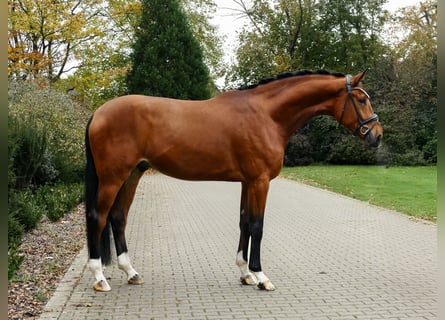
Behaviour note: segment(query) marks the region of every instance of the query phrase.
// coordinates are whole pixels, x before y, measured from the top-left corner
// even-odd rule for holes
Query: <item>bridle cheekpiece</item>
[[[346,84],[348,96],[352,102],[355,111],[357,116],[358,124],[357,128],[353,131],[353,135],[357,135],[360,133],[365,138],[374,127],[378,121],[378,115],[374,113],[373,115],[368,118],[363,120],[361,116],[352,93],[353,90],[358,90],[365,94],[369,100],[369,94],[363,89],[359,87],[352,87],[351,80],[352,77],[349,73],[346,77]],[[347,104],[348,99],[346,99],[344,105],[342,113],[339,122],[341,125],[344,116]],[[375,121],[374,125],[370,127],[367,124],[373,121]]]

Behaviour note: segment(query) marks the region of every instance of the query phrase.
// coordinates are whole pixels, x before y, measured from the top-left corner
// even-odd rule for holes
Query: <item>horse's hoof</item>
[[[249,274],[245,276],[240,278],[242,284],[245,285],[256,285],[257,283],[256,277],[254,275],[250,274]]]
[[[134,275],[134,276],[129,279],[128,280],[128,284],[136,285],[140,285],[144,283],[143,279],[137,274]]]
[[[95,291],[104,292],[110,291],[111,289],[111,288],[107,282],[106,280],[101,280],[97,282],[96,282],[93,287]]]
[[[261,290],[270,291],[274,291],[276,289],[275,287],[270,280],[266,280],[268,281],[258,283],[257,287]]]

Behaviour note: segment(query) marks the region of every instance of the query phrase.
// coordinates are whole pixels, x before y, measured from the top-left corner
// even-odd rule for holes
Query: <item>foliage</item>
[[[417,6],[405,7],[395,14],[390,20],[392,28],[406,30],[402,33],[390,32],[401,37],[396,43],[390,52],[392,59],[389,63],[385,61],[383,70],[379,70],[379,77],[386,81],[380,81],[383,90],[379,90],[382,117],[385,122],[385,139],[387,147],[396,164],[413,165],[427,163],[436,163],[437,159],[437,25],[437,1],[428,0]]]
[[[141,9],[141,5],[140,1],[118,0],[108,0],[106,6],[102,8],[101,15],[108,21],[100,26],[101,36],[97,38],[86,47],[81,58],[81,63],[75,73],[60,81],[55,85],[66,92],[72,92],[81,103],[90,109],[94,109],[111,99],[125,94],[127,90],[125,82],[125,77],[130,65],[130,44],[134,42],[134,34],[140,19]]]
[[[341,134],[338,138],[331,146],[330,151],[325,158],[325,162],[335,164],[376,164],[376,154],[375,150],[366,147],[363,142],[357,139],[350,134]]]
[[[19,266],[22,259],[17,252],[23,234],[35,228],[45,214],[50,220],[57,220],[81,201],[83,194],[83,189],[79,182],[83,177],[84,158],[83,151],[84,128],[87,120],[85,111],[67,96],[39,83],[24,81],[10,81],[8,95],[8,188],[8,277],[12,276]]]
[[[223,75],[225,68],[221,62],[223,54],[222,43],[222,39],[217,34],[216,27],[210,23],[211,19],[212,19],[217,7],[214,0],[181,0],[181,4],[182,4],[189,21],[191,30],[195,39],[196,39],[202,49],[204,62],[209,68],[212,79],[213,80]]]
[[[140,1],[120,0],[110,0],[100,13],[108,21],[101,26],[101,36],[96,38],[83,51],[82,57],[77,58],[82,61],[75,73],[57,82],[56,86],[67,92],[73,92],[82,104],[91,109],[95,109],[108,100],[128,93],[125,79],[132,62],[130,56],[132,50],[131,46],[135,41],[135,35],[140,22],[142,6]],[[212,75],[212,81],[221,75],[224,68],[220,62],[222,56],[221,39],[217,37],[215,27],[209,22],[216,8],[214,0],[180,0],[190,23],[190,29],[197,40],[203,52],[204,61],[209,68]]]
[[[313,50],[313,61],[319,66],[326,66],[331,69],[347,73],[352,73],[358,70],[363,70],[367,67],[374,67],[376,58],[382,53],[382,46],[378,37],[383,27],[385,17],[382,6],[387,0],[344,0],[340,1],[320,0],[316,6],[319,17],[316,24],[319,40],[314,43]]]
[[[277,0],[273,1],[263,0],[254,0],[250,8],[243,6],[242,10],[251,22],[251,26],[243,29],[239,39],[240,44],[236,52],[237,61],[229,73],[227,81],[236,85],[246,85],[256,82],[265,77],[287,71],[294,71],[300,69],[317,69],[324,68],[342,72],[350,72],[373,65],[373,60],[381,51],[377,35],[382,28],[384,15],[379,8],[385,0],[359,1],[352,0],[334,1],[313,1],[307,0],[291,1]]]
[[[205,99],[209,97],[209,76],[207,67],[203,64],[203,55],[200,47],[190,30],[190,24],[178,0],[163,1],[159,0],[143,0],[142,5],[142,13],[139,27],[137,31],[132,56],[132,67],[127,76],[127,85],[130,93],[186,99]]]
[[[81,183],[68,184],[46,185],[41,187],[36,194],[37,199],[42,206],[46,208],[46,216],[52,221],[56,221],[63,217],[65,213],[73,208],[82,201],[83,197],[83,187]]]
[[[327,189],[376,205],[394,210],[414,216],[435,221],[437,217],[436,207],[437,203],[437,166],[402,167],[366,166],[311,165],[302,167],[283,168],[282,175],[308,184]]]
[[[10,178],[8,185],[13,188],[20,189],[25,188],[35,181],[39,172],[44,168],[50,168],[53,164],[47,162],[44,166],[45,156],[47,152],[47,137],[46,128],[38,125],[36,119],[32,118],[24,121],[12,115],[9,119],[8,149],[10,160],[8,170]]]
[[[14,130],[22,130],[32,141],[43,135],[39,141],[35,141],[33,146],[40,152],[31,154],[37,159],[31,158],[29,154],[17,154],[14,161],[32,160],[39,163],[39,168],[34,168],[35,177],[40,183],[51,182],[57,179],[64,180],[76,180],[83,173],[84,159],[83,148],[84,132],[87,116],[85,110],[67,96],[48,87],[40,87],[35,83],[10,81],[9,86],[9,116],[14,119],[9,129],[12,136],[17,135]],[[43,142],[47,142],[47,148],[44,148]],[[17,150],[20,143],[15,146]],[[22,136],[19,140],[27,137]],[[35,130],[35,135],[31,130]]]
[[[18,251],[19,247],[19,245],[17,242],[13,242],[12,244],[8,246],[8,280],[12,278],[17,270],[20,268],[20,264],[21,264],[24,258],[23,256],[19,255]],[[11,225],[9,218],[8,220],[8,229]]]
[[[9,214],[17,220],[23,227],[25,231],[29,231],[35,228],[40,220],[46,213],[45,206],[41,204],[30,189],[25,190],[10,194],[9,205]]]
[[[25,232],[24,225],[20,223],[20,222],[16,216],[8,212],[8,247],[12,247],[15,243],[16,244],[20,243],[21,239]]]
[[[56,221],[64,217],[65,214],[71,210],[83,200],[83,185],[80,183],[67,184],[61,183],[55,185],[46,185],[39,188],[35,191],[29,189],[12,191],[9,195],[8,216],[8,278],[9,280],[20,266],[22,257],[18,256],[18,250],[23,235],[37,226],[44,215],[52,221]]]
[[[105,22],[100,15],[103,0],[70,0],[64,1],[42,0],[8,0],[8,76],[16,80],[45,78],[52,82],[57,81],[62,75],[70,70],[69,62],[76,58],[82,57],[86,45],[101,34],[99,26]]]
[[[307,135],[297,134],[291,137],[288,144],[287,143],[286,150],[284,160],[284,165],[289,166],[308,165],[313,163],[312,153],[313,153],[312,147],[308,139]]]

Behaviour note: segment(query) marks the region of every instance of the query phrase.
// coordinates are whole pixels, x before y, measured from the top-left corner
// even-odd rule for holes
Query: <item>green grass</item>
[[[283,168],[281,175],[286,178],[292,179],[303,183],[322,188],[379,206],[420,218],[436,221],[437,217],[437,170],[436,166],[416,167],[394,167],[372,166],[343,166],[314,165],[310,166]]]

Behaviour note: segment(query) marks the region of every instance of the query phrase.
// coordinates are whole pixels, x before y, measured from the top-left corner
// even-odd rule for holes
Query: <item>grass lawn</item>
[[[434,221],[437,219],[437,170],[436,166],[416,167],[395,167],[373,166],[342,166],[320,165],[283,168],[281,176],[335,192],[379,206],[391,209],[414,216]]]

